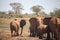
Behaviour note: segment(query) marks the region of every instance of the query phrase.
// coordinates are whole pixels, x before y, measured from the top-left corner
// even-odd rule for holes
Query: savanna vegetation
[[[36,5],[30,8],[31,9],[33,13],[25,13],[25,14],[21,11],[24,10],[22,7],[21,3],[10,3],[9,5],[11,6],[14,11],[10,10],[12,11],[5,12],[1,12],[0,10],[0,40],[27,40],[27,38],[23,39],[22,37],[22,39],[16,38],[18,39],[14,38],[10,39],[11,38],[10,35],[10,27],[9,29],[10,24],[9,26],[11,20],[15,19],[13,18],[23,19],[23,17],[26,21],[27,22],[24,28],[24,33],[23,34],[24,36],[28,36],[29,34],[29,25],[30,25],[28,21],[26,20],[29,20],[30,17],[40,16],[47,17],[55,16],[60,17],[60,9],[57,9],[57,8],[52,11],[54,12],[51,12],[48,14],[41,10],[43,9],[44,11],[44,8],[40,5]],[[39,40],[36,38],[37,39],[31,38],[33,39],[29,38],[28,40],[30,39],[31,40]],[[9,39],[6,39],[7,38]]]

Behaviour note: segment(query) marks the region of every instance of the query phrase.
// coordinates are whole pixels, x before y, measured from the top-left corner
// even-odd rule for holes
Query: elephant
[[[59,32],[60,28],[60,18],[56,17],[52,17],[49,23],[49,27],[52,34],[53,35],[55,35],[52,37],[56,39],[54,40],[60,40],[59,38],[60,34],[60,30]]]
[[[41,36],[42,36],[43,30],[45,30],[46,31],[47,30],[47,25],[45,25],[43,24],[43,19],[44,19],[44,17],[39,17],[38,15],[37,17],[30,18],[29,22],[30,22],[30,36],[37,36],[37,37],[42,38]],[[46,29],[46,30],[45,30]]]
[[[59,30],[60,30],[60,18],[57,17],[34,17],[34,18],[30,18],[30,33],[32,33],[32,34],[37,33],[35,35],[37,34],[37,35],[39,38],[43,38],[43,34],[47,33],[47,39],[46,40],[51,40],[51,35],[52,35],[52,38],[53,40],[60,40],[59,36],[60,37],[60,31]],[[33,33],[33,32],[35,32]],[[51,34],[50,34],[51,33]]]
[[[36,36],[40,38],[38,39],[42,39],[43,38],[43,34],[46,34],[47,32],[47,36],[48,40],[50,37],[49,32],[50,34],[50,30],[48,26],[50,21],[51,17],[44,17],[36,16],[38,17],[34,17],[30,18],[29,23],[30,21],[30,36]]]
[[[16,19],[14,19],[14,20],[10,22],[10,24],[11,36],[19,36],[19,26],[21,28],[21,32],[20,35],[22,35],[24,24],[25,26],[26,22],[24,19],[21,19],[21,21],[19,21]]]
[[[37,34],[37,27],[39,24],[38,19],[34,17],[29,19],[30,25],[29,30],[30,28],[30,36],[36,36]]]
[[[12,38],[14,36],[18,36],[19,35],[18,30],[19,32],[19,23],[16,18],[15,20],[14,18],[14,20],[10,22],[10,26],[11,34]]]
[[[46,22],[44,20],[48,21],[47,20],[47,18],[45,17],[37,17],[38,19],[39,25],[37,27],[37,34],[39,38],[39,39],[43,39],[44,35],[45,35],[47,35],[45,34],[49,32],[48,25],[44,23]],[[47,36],[45,36],[45,37],[46,37]]]
[[[50,30],[49,26],[50,28],[49,23],[52,17],[45,17],[43,20],[43,24],[47,25],[47,31],[46,29],[47,36],[46,40],[50,40]]]
[[[59,36],[60,38],[60,30],[59,32],[60,28],[60,21],[59,23],[60,19],[60,18],[56,17],[49,17],[44,19],[44,24],[48,25],[48,30],[49,28],[47,40],[50,40],[51,38],[54,40],[60,40]],[[51,33],[51,34],[50,35],[50,33]],[[52,34],[52,37],[51,36]]]
[[[20,35],[22,35],[23,29],[24,25],[25,27],[26,22],[23,18],[20,22],[20,25],[21,31]]]

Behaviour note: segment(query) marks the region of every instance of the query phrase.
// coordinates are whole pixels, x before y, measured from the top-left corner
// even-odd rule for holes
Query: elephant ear
[[[20,27],[23,27],[26,23],[26,21],[22,19],[20,22]]]

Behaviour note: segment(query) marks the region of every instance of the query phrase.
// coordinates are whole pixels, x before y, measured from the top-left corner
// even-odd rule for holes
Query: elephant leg
[[[60,34],[57,36],[59,36],[59,40],[60,40]]]
[[[19,35],[19,33],[17,29],[16,34],[18,37]]]
[[[30,37],[33,37],[34,35],[34,31],[30,29]]]
[[[13,37],[13,30],[11,30],[11,37]]]
[[[58,32],[58,40],[60,40],[59,37],[60,36]]]
[[[14,36],[17,36],[16,31],[15,29],[14,34]]]
[[[32,32],[32,37],[35,37],[35,32]]]
[[[36,29],[34,33],[36,35],[33,35],[37,37],[38,35],[37,36],[37,31]]]
[[[43,34],[41,30],[40,31],[38,34],[39,39],[43,39]]]
[[[57,40],[57,34],[55,32],[54,35],[55,40]]]
[[[15,32],[15,36],[19,36],[19,33],[17,29]]]
[[[50,32],[48,32],[47,35],[47,39],[45,40],[50,40]]]
[[[60,40],[60,33],[58,29],[57,32],[57,40]]]
[[[39,39],[43,39],[43,35],[39,35]]]
[[[30,33],[30,37],[34,37],[34,33]]]
[[[32,34],[30,30],[30,36],[29,34],[30,38]]]
[[[32,35],[30,36],[35,37],[36,36],[36,32],[37,31],[33,30],[31,32]]]
[[[52,39],[54,40],[55,39],[54,32],[50,33],[52,34]]]
[[[33,35],[33,34],[30,30],[30,37],[34,36]]]
[[[59,37],[60,36],[58,32],[57,33],[57,40],[60,40]]]
[[[21,27],[21,31],[20,35],[22,35],[23,29],[23,27]]]

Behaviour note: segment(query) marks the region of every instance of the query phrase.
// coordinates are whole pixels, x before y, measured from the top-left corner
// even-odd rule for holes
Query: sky
[[[5,11],[12,10],[12,7],[8,4],[16,2],[19,3],[21,3],[23,7],[24,10],[21,11],[24,13],[31,13],[32,11],[30,8],[36,5],[39,5],[43,7],[44,9],[42,10],[46,13],[48,13],[52,11],[56,8],[60,8],[60,0],[0,0],[0,11]]]

